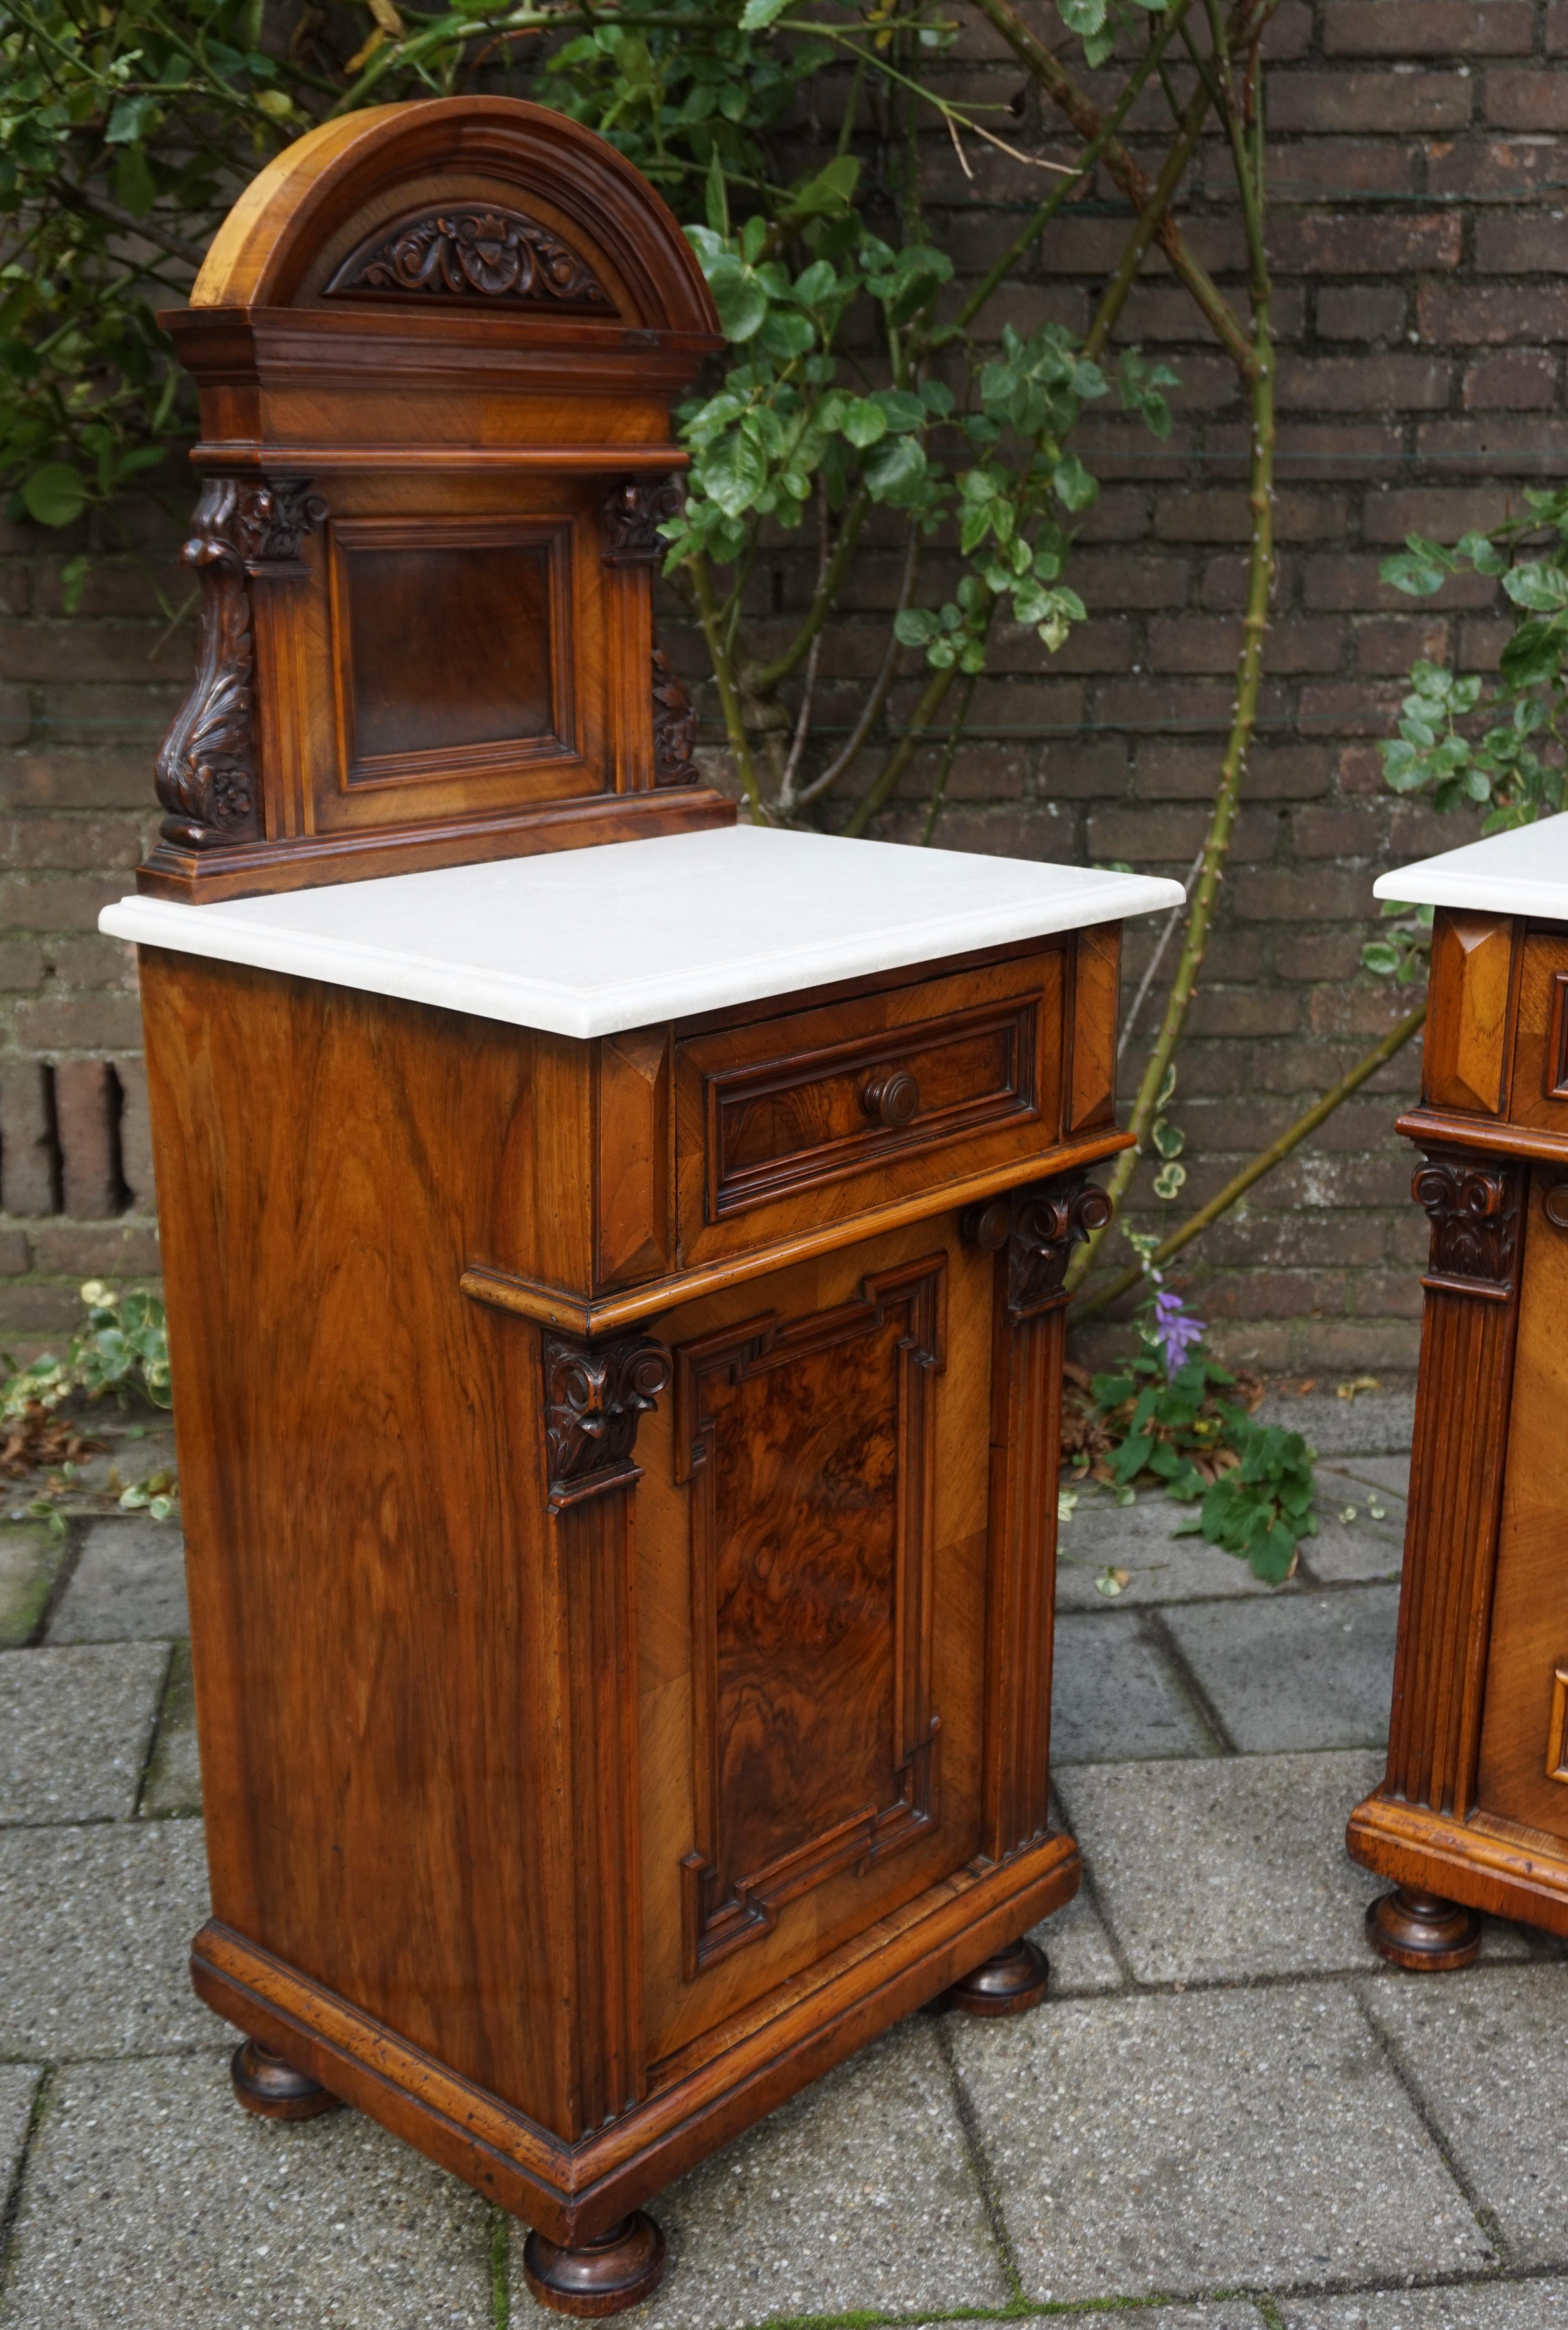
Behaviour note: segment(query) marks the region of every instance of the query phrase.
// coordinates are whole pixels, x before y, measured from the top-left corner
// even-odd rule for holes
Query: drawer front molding
[[[851,1302],[785,1322],[771,1312],[675,1348],[676,1474],[690,1482],[695,1844],[681,1863],[685,1978],[773,1929],[782,1905],[852,1868],[864,1871],[934,1828],[939,1719],[930,1702],[936,1378],[944,1362],[946,1260],[940,1255],[866,1279]],[[780,1799],[799,1806],[789,1823],[771,1811]]]

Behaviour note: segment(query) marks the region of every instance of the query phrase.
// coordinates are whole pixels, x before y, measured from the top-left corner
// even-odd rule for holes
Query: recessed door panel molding
[[[937,1381],[944,1361],[945,1257],[937,1255],[864,1280],[855,1300],[790,1321],[770,1312],[675,1349],[676,1472],[690,1482],[695,1842],[683,1862],[683,1957],[686,1978],[772,1929],[783,1904],[849,1869],[866,1871],[936,1826],[940,1718],[930,1703],[931,1568]]]
[[[331,615],[340,791],[464,776],[497,777],[577,759],[571,669],[571,529],[570,518],[505,516],[429,518],[346,517],[330,524]]]

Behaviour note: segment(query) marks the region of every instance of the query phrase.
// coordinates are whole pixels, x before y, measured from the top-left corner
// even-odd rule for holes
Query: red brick
[[[1463,403],[1469,410],[1549,410],[1557,402],[1558,360],[1544,349],[1508,350],[1478,359],[1466,369],[1463,386]]]
[[[1463,221],[1455,212],[1382,212],[1370,215],[1355,209],[1332,213],[1281,213],[1270,223],[1268,242],[1270,258],[1280,272],[1347,275],[1393,274],[1418,269],[1451,268],[1459,263],[1462,247]]]
[[[1299,1024],[1299,999],[1288,990],[1272,987],[1228,987],[1209,983],[1200,988],[1194,1000],[1187,1025],[1194,1037],[1295,1037]]]
[[[1467,347],[1516,341],[1537,344],[1568,338],[1568,285],[1516,286],[1464,284],[1422,285],[1417,294],[1418,322],[1423,339]]]
[[[1403,545],[1408,535],[1414,531],[1450,545],[1468,530],[1488,530],[1498,523],[1516,498],[1499,487],[1446,488],[1424,486],[1368,495],[1363,516],[1363,535],[1369,543],[1392,548]]]
[[[1533,45],[1534,9],[1530,0],[1327,0],[1322,11],[1322,42],[1326,55],[1407,58],[1528,54]]]
[[[1307,131],[1392,133],[1461,128],[1470,120],[1473,81],[1459,72],[1333,71],[1278,74],[1272,81],[1270,95],[1270,120],[1273,132]],[[1545,126],[1531,121],[1521,126]]]
[[[1519,70],[1494,69],[1486,74],[1483,104],[1484,119],[1490,125],[1538,132],[1568,128],[1568,89],[1561,74],[1544,72],[1536,67]]]
[[[1217,483],[1205,490],[1167,492],[1156,497],[1155,533],[1163,542],[1222,543],[1231,546],[1250,537],[1251,517],[1245,489]],[[1275,536],[1282,542],[1337,541],[1342,538],[1347,518],[1343,498],[1294,491],[1288,487],[1276,492]]]
[[[134,996],[103,990],[83,994],[47,997],[21,1003],[15,1014],[16,1035],[25,1047],[39,1050],[83,1050],[136,1047],[141,1036],[140,1007]]]
[[[1568,0],[1549,0],[1546,14],[1546,47],[1550,53],[1558,54],[1568,52]]]
[[[123,875],[96,879],[87,876],[0,876],[0,926],[20,931],[88,930],[95,927],[100,908],[124,894]]]
[[[1561,176],[1561,151],[1552,138],[1476,137],[1430,143],[1428,147],[1427,186],[1431,194],[1450,197],[1504,196],[1544,198]]]
[[[1331,339],[1370,340],[1396,337],[1404,332],[1409,296],[1403,289],[1392,286],[1325,286],[1317,294],[1317,325],[1319,335]]]
[[[1422,616],[1377,618],[1357,625],[1355,632],[1355,668],[1373,676],[1403,678],[1416,659],[1446,660],[1450,637],[1450,625],[1441,614],[1431,613]]]
[[[155,1189],[145,1063],[138,1057],[120,1056],[112,1063],[120,1087],[121,1105],[119,1131],[120,1167],[131,1209],[150,1217],[155,1211]]]
[[[1475,261],[1478,270],[1499,274],[1568,273],[1568,235],[1560,214],[1556,219],[1539,212],[1525,210],[1482,212],[1475,222]]]
[[[1383,843],[1383,819],[1374,810],[1349,806],[1326,805],[1296,810],[1290,819],[1291,844],[1299,856],[1308,857],[1370,857],[1377,853]]]
[[[1206,810],[1185,810],[1130,807],[1092,813],[1087,821],[1090,853],[1096,861],[1125,861],[1136,864],[1187,865],[1204,840],[1209,821]],[[1233,828],[1231,857],[1237,864],[1272,857],[1278,840],[1278,821],[1271,814],[1242,810]]]
[[[947,786],[947,799],[994,801],[1022,798],[1026,789],[1030,759],[1025,749],[969,740],[961,747],[954,761]],[[943,753],[940,745],[934,745],[913,755],[896,790],[899,797],[928,800],[936,783]]]
[[[1326,729],[1343,734],[1358,731],[1376,734],[1391,733],[1389,724],[1401,690],[1392,687],[1374,687],[1364,678],[1348,683],[1324,681],[1303,686],[1299,701],[1299,718],[1308,732]]]
[[[1417,150],[1408,143],[1374,138],[1355,139],[1318,135],[1306,142],[1277,147],[1270,160],[1270,193],[1275,203],[1324,196],[1341,200],[1347,194],[1415,192]],[[1220,196],[1235,192],[1230,156],[1211,151],[1204,157],[1204,181],[1210,194]]]
[[[1370,889],[1374,875],[1344,873],[1318,867],[1307,872],[1286,869],[1250,869],[1239,876],[1233,888],[1236,912],[1247,920],[1317,922],[1367,919],[1376,912]]]
[[[1312,412],[1341,412],[1360,414],[1389,409],[1442,410],[1450,401],[1450,367],[1446,359],[1415,352],[1405,354],[1382,353],[1358,356],[1309,358],[1282,355],[1280,365],[1279,396],[1281,409]]]
[[[163,1265],[156,1229],[139,1222],[118,1227],[99,1224],[86,1225],[63,1220],[41,1227],[33,1236],[38,1270],[69,1275],[75,1282],[98,1276],[115,1281],[156,1279]]]
[[[1242,634],[1240,620],[1199,616],[1158,617],[1149,627],[1151,666],[1155,671],[1204,673],[1233,670],[1239,656]],[[1341,627],[1332,621],[1286,618],[1272,620],[1268,635],[1267,667],[1275,675],[1305,671],[1324,672],[1337,669],[1342,659]]]
[[[1471,619],[1459,625],[1458,655],[1460,667],[1468,672],[1490,672],[1497,669],[1503,650],[1512,634],[1514,625],[1508,619],[1488,621]]]
[[[1381,558],[1377,554],[1321,554],[1308,561],[1303,583],[1303,601],[1308,609],[1409,612],[1412,603],[1407,595],[1380,579]],[[1456,606],[1490,604],[1496,587],[1487,577],[1468,575],[1446,582],[1439,604],[1446,611]]]
[[[119,1192],[115,1160],[118,1089],[108,1062],[99,1060],[71,1060],[57,1063],[53,1074],[55,1113],[65,1214],[80,1219],[98,1219],[117,1212]]]
[[[1502,415],[1424,422],[1418,429],[1418,456],[1423,460],[1441,460],[1451,473],[1463,462],[1495,475],[1528,478],[1545,476],[1556,480],[1568,462],[1568,419],[1535,417],[1522,422]]]
[[[15,1216],[46,1215],[53,1211],[55,1167],[46,1072],[42,1063],[14,1059],[0,1066],[0,1209]]]
[[[46,972],[45,958],[42,947],[31,942],[0,939],[0,991],[30,991],[41,983]]]

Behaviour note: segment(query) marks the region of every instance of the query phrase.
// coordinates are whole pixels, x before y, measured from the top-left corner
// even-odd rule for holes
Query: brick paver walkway
[[[1056,1728],[1058,1792],[1091,1872],[1082,1898],[1040,1932],[1054,1965],[1052,2002],[1014,2022],[918,2014],[662,2198],[672,2264],[637,2330],[732,2330],[781,2320],[926,2323],[1043,2310],[1148,2330],[1553,2330],[1568,2324],[1568,1955],[1543,1937],[1494,1926],[1476,1969],[1456,1977],[1404,1977],[1370,1956],[1359,1924],[1374,1884],[1343,1858],[1344,1815],[1378,1773],[1389,1690],[1409,1400],[1291,1402],[1324,1450],[1324,1528],[1298,1581],[1271,1594],[1226,1555],[1170,1533],[1178,1516],[1155,1498],[1125,1509],[1086,1496],[1063,1531]],[[64,1549],[25,1520],[0,1525],[0,2330],[426,2330],[543,2321],[522,2285],[519,2232],[486,2204],[352,2114],[281,2127],[241,2114],[227,2092],[228,2033],[189,1993],[184,1949],[203,1910],[204,1871],[175,1528],[82,1512]],[[1114,1599],[1096,1583],[1107,1568],[1128,1573]]]

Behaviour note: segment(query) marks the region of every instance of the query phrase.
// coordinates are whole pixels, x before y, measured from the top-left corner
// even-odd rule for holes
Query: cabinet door
[[[1568,1174],[1556,1168],[1535,1167],[1527,1218],[1495,1595],[1481,1738],[1479,1803],[1484,1812],[1568,1839]]]
[[[675,1393],[643,1424],[638,1501],[647,2052],[658,2060],[962,1867],[979,1851],[992,1292],[992,1258],[961,1243],[950,1215],[693,1303],[655,1329],[675,1355]]]

